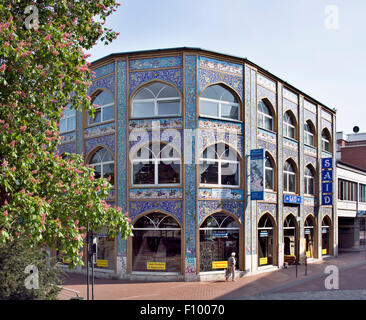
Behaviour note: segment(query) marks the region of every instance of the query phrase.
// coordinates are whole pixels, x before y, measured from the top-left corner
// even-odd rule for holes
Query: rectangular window
[[[201,183],[204,184],[218,184],[218,162],[216,162],[202,161],[201,168]]]
[[[265,172],[265,188],[268,189],[273,190],[274,188],[273,174],[273,170],[271,169],[266,169]]]
[[[360,188],[359,192],[360,196],[359,197],[359,201],[365,203],[366,201],[366,185],[360,184]]]
[[[215,117],[219,117],[219,104],[215,102],[208,101],[201,99],[200,102],[200,115],[210,116]]]
[[[223,162],[225,163],[221,163],[221,184],[223,185],[227,185],[234,186],[239,185],[239,164],[237,163],[227,163]]]
[[[141,162],[134,162],[133,165],[133,184],[154,184],[155,182],[155,168],[154,163],[145,161]]]
[[[133,117],[139,117],[137,118],[144,117],[153,117],[154,115],[154,110],[155,106],[153,101],[150,101],[146,102],[134,102],[133,107]]]
[[[239,110],[238,106],[223,104],[221,104],[221,117],[226,118],[237,120],[239,119],[239,113],[238,115]]]
[[[159,101],[158,104],[158,115],[160,116],[179,115],[180,113],[180,105],[179,101]]]

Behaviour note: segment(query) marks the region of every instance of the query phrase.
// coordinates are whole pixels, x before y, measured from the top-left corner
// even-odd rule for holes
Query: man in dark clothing
[[[227,282],[231,275],[232,277],[232,281],[235,281],[235,268],[236,264],[235,253],[234,251],[229,258],[228,261],[228,267],[226,271],[225,277]]]

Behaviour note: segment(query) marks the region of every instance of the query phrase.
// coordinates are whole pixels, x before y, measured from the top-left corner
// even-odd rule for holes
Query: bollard
[[[307,276],[307,256],[305,256],[305,276]]]
[[[296,279],[298,275],[298,263],[297,258],[295,262],[296,266]]]

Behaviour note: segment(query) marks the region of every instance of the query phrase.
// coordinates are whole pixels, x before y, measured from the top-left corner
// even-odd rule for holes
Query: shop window
[[[102,148],[95,152],[95,153],[91,158],[89,162],[89,166],[93,166],[94,168],[95,178],[104,178],[108,179],[108,177],[111,177],[110,182],[113,186],[114,184],[114,162],[113,157],[110,151],[109,152],[106,148]]]
[[[265,162],[265,189],[270,190],[274,190],[274,180],[275,182],[274,175],[274,161],[268,153],[266,153]]]
[[[313,258],[314,256],[314,243],[315,245],[314,236],[315,236],[314,229],[314,219],[310,216],[308,216],[308,217],[305,221],[304,231],[305,235],[305,248],[306,256],[309,258]]]
[[[210,117],[219,118],[227,120],[240,120],[240,105],[236,95],[220,84],[210,86],[204,90],[199,99],[199,104],[200,116],[205,117]]]
[[[180,155],[171,145],[158,142],[151,142],[148,146],[144,146],[136,152],[132,160],[132,180],[133,185],[145,185],[149,186],[160,185],[180,185],[180,176],[181,160]]]
[[[224,270],[226,267],[226,263],[232,252],[236,252],[237,270],[239,267],[239,260],[240,256],[239,243],[240,228],[235,219],[228,215],[220,212],[221,213],[215,213],[207,218],[202,224],[200,228],[200,272]]]
[[[133,99],[132,106],[132,118],[166,117],[175,116],[181,116],[181,100],[179,92],[173,87],[169,85],[159,82],[153,82],[141,88],[136,94]]]
[[[265,129],[270,131],[274,131],[274,127],[273,116],[271,109],[267,104],[269,102],[264,102],[264,100],[260,100],[258,104],[258,112],[257,116],[258,116],[257,124],[258,128],[260,128]]]
[[[297,256],[297,232],[296,221],[295,217],[291,214],[289,214],[285,220],[283,230],[284,228],[284,261],[290,264],[294,264],[296,262]]]
[[[71,104],[67,104],[66,108],[67,109],[62,112],[63,114],[60,121],[60,125],[59,129],[60,133],[63,133],[76,130],[75,129],[76,117],[76,111],[73,109],[71,109]]]
[[[295,193],[296,191],[296,171],[294,165],[291,161],[290,162],[289,160],[285,162],[284,169],[284,191],[286,192],[290,192]]]
[[[296,123],[295,119],[293,115],[290,111],[288,111],[284,114],[283,129],[283,136],[291,139],[296,139]]]
[[[322,150],[327,152],[331,153],[331,137],[329,131],[326,129],[325,128],[322,132]]]
[[[330,224],[331,226],[330,220],[328,217],[324,217],[322,221],[322,232],[321,230],[322,236],[322,255],[329,255],[330,253]]]
[[[315,131],[314,126],[310,120],[308,120],[304,125],[304,142],[306,145],[314,147],[315,145]]]
[[[357,197],[357,183],[341,179],[338,179],[338,198],[339,200],[350,201],[356,201]]]
[[[207,147],[203,152],[200,159],[200,181],[202,185],[212,185],[238,187],[240,184],[240,165],[239,158],[237,152],[224,143],[220,143]]]
[[[272,220],[268,214],[264,214],[260,219],[258,225],[258,265],[260,266],[269,265],[273,265],[274,243],[274,229],[273,225]]]
[[[138,219],[134,225],[132,241],[132,271],[151,272],[181,272],[181,230],[180,226],[176,220],[170,216],[162,213],[151,213]]]
[[[315,193],[315,182],[314,184],[315,179],[314,174],[314,170],[312,166],[310,165],[309,165],[305,167],[304,176],[304,194],[309,195],[314,195]]]
[[[95,260],[95,267],[105,270],[114,270],[115,254],[115,242],[114,238],[110,237],[108,234],[107,228],[102,228],[92,235],[96,238],[96,244],[97,250]]]
[[[94,98],[92,102],[93,104],[99,106],[95,109],[94,116],[92,119],[88,114],[88,124],[90,125],[109,121],[114,120],[114,99],[111,93],[108,92],[103,90],[98,93]]]

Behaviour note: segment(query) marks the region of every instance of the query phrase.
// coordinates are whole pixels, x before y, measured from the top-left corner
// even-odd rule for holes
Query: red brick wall
[[[361,168],[366,169],[366,146],[360,146],[358,147],[341,148],[341,161],[348,163]]]

